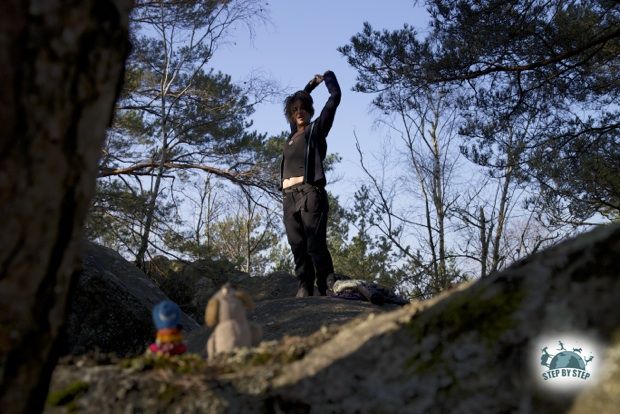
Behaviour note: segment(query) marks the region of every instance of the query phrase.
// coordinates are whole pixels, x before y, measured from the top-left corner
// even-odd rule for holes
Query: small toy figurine
[[[208,327],[215,327],[207,343],[207,354],[210,359],[218,353],[229,352],[238,347],[251,346],[258,345],[262,336],[262,331],[259,325],[248,322],[246,314],[246,309],[252,309],[254,305],[252,300],[246,292],[234,289],[228,282],[209,300],[207,306],[205,314],[205,321]]]
[[[183,340],[182,332],[182,327],[179,322],[181,313],[180,309],[176,303],[169,301],[162,301],[154,307],[152,313],[155,326],[157,328],[156,341],[149,346],[147,350],[147,354],[165,355],[179,355],[185,353],[187,348]]]

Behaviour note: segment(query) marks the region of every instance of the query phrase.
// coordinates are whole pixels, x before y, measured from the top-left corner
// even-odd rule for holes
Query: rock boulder
[[[134,265],[112,250],[86,241],[83,246],[83,269],[77,280],[70,300],[63,354],[82,354],[96,349],[105,353],[114,353],[118,355],[134,355],[144,352],[148,343],[153,340],[155,331],[151,317],[151,309],[157,303],[168,298],[151,280]],[[186,334],[197,328],[198,324],[186,314],[182,314],[182,323]]]
[[[516,263],[507,269],[484,279],[462,285],[429,301],[414,303],[390,312],[358,318],[335,330],[324,329],[306,338],[286,337],[279,341],[266,342],[256,349],[243,349],[233,355],[206,362],[191,356],[171,360],[169,366],[159,368],[150,361],[136,360],[131,367],[115,366],[78,369],[60,366],[55,375],[53,391],[71,390],[70,385],[79,382],[82,391],[71,400],[76,408],[97,407],[98,412],[165,410],[240,413],[265,412],[345,412],[476,413],[520,412],[525,413],[572,413],[617,412],[620,404],[620,313],[617,308],[620,301],[620,225],[601,227]],[[541,383],[541,338],[552,337],[554,347],[570,332],[600,345],[592,351],[599,365],[590,369],[592,383],[576,389],[552,390]],[[315,311],[312,298],[305,308],[309,314]],[[576,354],[586,350],[572,349]]]

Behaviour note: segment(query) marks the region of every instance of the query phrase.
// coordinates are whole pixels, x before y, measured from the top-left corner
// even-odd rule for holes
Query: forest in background
[[[593,224],[618,220],[620,213],[620,145],[618,116],[620,9],[614,1],[488,1],[484,2],[428,0],[429,32],[423,36],[409,25],[391,32],[366,25],[338,50],[358,74],[354,91],[373,95],[373,104],[390,133],[380,154],[369,154],[358,144],[359,160],[367,178],[361,181],[353,199],[345,202],[332,193],[328,239],[337,272],[385,284],[412,298],[426,298],[462,280],[485,276]],[[257,78],[240,84],[209,66],[220,40],[243,24],[248,28],[269,17],[266,2],[246,0],[180,2],[139,0],[130,15],[131,52],[126,63],[124,84],[100,161],[97,191],[87,222],[87,237],[122,253],[141,267],[158,254],[183,260],[216,259],[256,276],[271,270],[292,271],[292,260],[282,229],[278,188],[279,159],[287,131],[275,137],[254,130],[250,119],[256,105],[281,93],[269,80]],[[330,155],[328,169],[337,168],[339,154]]]

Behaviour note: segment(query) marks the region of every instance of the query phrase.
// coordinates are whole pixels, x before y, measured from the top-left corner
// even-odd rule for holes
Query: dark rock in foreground
[[[82,391],[70,400],[74,408],[100,413],[150,411],[246,413],[257,412],[318,412],[491,413],[517,412],[528,413],[615,413],[620,405],[620,276],[620,225],[602,227],[519,262],[502,272],[443,294],[433,300],[412,304],[394,311],[359,318],[334,331],[329,329],[298,340],[288,337],[208,362],[192,357],[179,358],[164,364],[135,360],[129,366],[87,367],[59,366],[55,375],[53,388],[54,392],[66,390],[71,381],[80,382]],[[593,373],[599,380],[590,387],[559,394],[540,385],[540,337],[564,332],[577,333],[600,342],[600,372]]]

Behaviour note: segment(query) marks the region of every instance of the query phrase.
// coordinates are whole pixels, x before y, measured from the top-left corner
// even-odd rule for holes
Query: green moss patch
[[[514,326],[513,316],[521,305],[525,297],[525,292],[517,279],[497,281],[491,285],[482,287],[474,291],[467,291],[459,292],[423,312],[409,322],[409,331],[419,341],[426,333],[442,333],[443,340],[452,340],[463,333],[477,331],[485,341],[496,342],[504,332]],[[496,291],[489,294],[489,290],[495,287],[502,287]]]
[[[203,358],[194,354],[186,354],[184,355],[171,356],[161,355],[144,355],[132,358],[125,359],[120,362],[120,366],[126,369],[130,369],[138,371],[145,371],[163,369],[168,369],[180,374],[184,374],[201,373],[205,371],[207,364]]]
[[[443,357],[444,344],[452,344],[462,335],[468,333],[475,333],[486,345],[494,346],[506,332],[515,327],[514,315],[525,299],[525,293],[519,279],[495,281],[492,285],[481,287],[474,291],[468,291],[458,292],[424,312],[413,317],[406,327],[416,343],[420,343],[426,335],[435,334],[441,337],[437,345],[431,350],[429,355],[412,355],[407,361],[407,367],[416,371],[423,371],[428,370],[440,363]]]
[[[165,384],[159,391],[157,396],[159,401],[160,401],[160,405],[167,407],[171,406],[174,402],[177,397],[184,392],[174,385],[169,384]]]
[[[70,384],[64,388],[50,393],[47,399],[47,404],[51,406],[63,406],[68,404],[72,402],[87,392],[89,388],[89,383],[82,381],[77,381]]]

